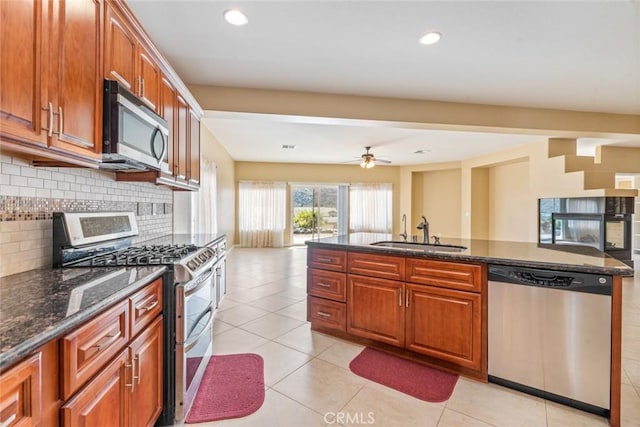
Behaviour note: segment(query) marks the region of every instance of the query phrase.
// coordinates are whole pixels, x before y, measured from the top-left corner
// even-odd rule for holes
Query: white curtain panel
[[[192,210],[195,220],[195,232],[198,233],[212,234],[217,233],[217,221],[216,206],[217,184],[216,177],[217,167],[214,162],[203,159],[201,164],[200,183],[200,188],[196,195],[192,200],[193,205]]]
[[[349,226],[350,232],[362,232],[391,233],[392,229],[392,185],[388,183],[362,183],[358,184],[351,184],[349,194]]]
[[[240,181],[239,186],[239,227],[241,247],[259,248],[266,247],[282,247],[284,242],[284,235],[286,216],[286,184],[282,182],[256,182]]]

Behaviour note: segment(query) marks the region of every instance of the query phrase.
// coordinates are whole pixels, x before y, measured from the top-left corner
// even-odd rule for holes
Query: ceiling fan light
[[[375,162],[373,160],[366,158],[368,159],[363,159],[363,160],[360,165],[363,168],[372,168],[375,166]]]

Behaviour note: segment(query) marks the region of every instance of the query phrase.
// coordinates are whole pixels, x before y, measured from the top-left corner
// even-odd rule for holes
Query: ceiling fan
[[[390,164],[392,161],[376,158],[373,153],[370,152],[371,146],[365,147],[366,151],[361,157],[361,161],[360,166],[363,168],[370,168],[374,167],[377,162],[385,164]]]

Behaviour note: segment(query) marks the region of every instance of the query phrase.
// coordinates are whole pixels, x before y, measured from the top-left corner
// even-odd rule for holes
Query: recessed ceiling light
[[[419,39],[419,43],[423,44],[424,45],[431,45],[437,43],[441,38],[441,33],[437,32],[433,31],[435,32],[429,32],[424,35]]]
[[[246,25],[248,23],[248,19],[246,15],[241,11],[237,9],[229,9],[224,12],[224,17],[227,22],[233,25],[238,26]]]

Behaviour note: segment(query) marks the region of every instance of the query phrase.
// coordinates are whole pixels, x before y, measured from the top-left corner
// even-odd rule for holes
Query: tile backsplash
[[[172,233],[173,194],[170,189],[148,183],[131,183],[115,181],[115,173],[83,168],[38,168],[30,166],[28,162],[20,158],[0,154],[0,277],[40,267],[51,265],[52,238],[52,213],[58,211],[80,212],[85,211],[132,211],[136,213],[140,236]]]

